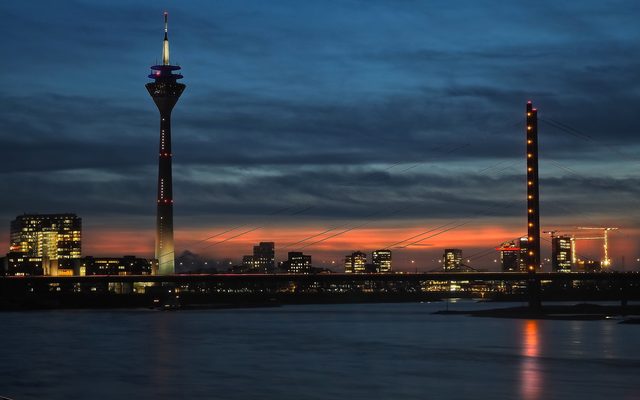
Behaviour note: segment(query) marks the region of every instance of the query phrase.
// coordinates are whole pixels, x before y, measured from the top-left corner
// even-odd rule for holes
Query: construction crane
[[[603,239],[604,258],[602,262],[602,267],[608,267],[611,265],[611,261],[609,257],[608,248],[608,235],[609,231],[617,230],[620,228],[614,227],[577,227],[577,229],[584,230],[599,230],[603,231],[603,237],[583,238],[576,237],[574,240],[582,240],[599,239]]]

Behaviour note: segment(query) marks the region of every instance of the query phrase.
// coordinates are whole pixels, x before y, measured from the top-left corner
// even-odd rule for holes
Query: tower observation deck
[[[175,254],[173,234],[173,206],[172,173],[171,126],[171,114],[172,110],[186,86],[176,81],[184,76],[173,72],[182,69],[178,66],[170,64],[169,55],[168,26],[168,12],[164,13],[165,23],[162,56],[162,64],[151,66],[151,74],[147,76],[155,81],[145,85],[149,93],[153,99],[160,113],[160,130],[157,199],[156,237],[155,256],[158,261],[158,273],[164,275],[175,273]]]

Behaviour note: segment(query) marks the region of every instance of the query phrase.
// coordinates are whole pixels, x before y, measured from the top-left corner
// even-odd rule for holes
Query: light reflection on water
[[[174,353],[177,349],[170,344],[170,336],[174,330],[170,325],[170,320],[166,318],[157,318],[152,321],[149,340],[149,345],[153,350],[150,352],[152,361],[149,366],[151,377],[151,384],[149,389],[158,395],[160,395],[164,392],[164,388],[172,373],[172,360],[176,359]]]
[[[395,399],[465,399],[474,398],[539,400],[544,399],[640,399],[637,381],[640,365],[638,326],[619,325],[614,321],[536,321],[433,315],[433,311],[443,309],[445,304],[412,304],[314,305],[256,309],[165,312],[147,311],[75,311],[0,313],[0,327],[4,345],[0,351],[0,394],[16,399],[187,399],[309,399],[346,398],[350,400]],[[462,301],[449,304],[450,309],[486,308],[496,306]]]
[[[522,352],[523,357],[521,365],[521,389],[522,399],[527,400],[533,400],[542,399],[542,392],[543,374],[538,359],[540,352],[539,321],[535,320],[528,320],[524,322],[522,336],[523,337]]]

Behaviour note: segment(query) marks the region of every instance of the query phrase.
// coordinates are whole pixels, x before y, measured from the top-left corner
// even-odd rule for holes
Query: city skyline
[[[498,28],[490,45],[484,45],[480,37],[464,37],[463,16],[484,15],[481,7],[471,8],[459,15],[445,8],[430,9],[414,3],[420,17],[438,14],[453,25],[423,28],[407,4],[391,13],[387,2],[375,2],[357,19],[352,4],[329,3],[330,9],[347,13],[303,26],[319,9],[313,6],[255,7],[255,14],[247,14],[229,4],[197,14],[191,7],[173,6],[172,59],[189,68],[190,93],[176,112],[174,143],[180,154],[175,164],[177,254],[186,249],[220,258],[241,256],[254,242],[276,241],[276,250],[296,251],[331,234],[345,233],[302,249],[318,260],[340,260],[348,251],[382,249],[419,233],[455,221],[466,224],[409,248],[392,249],[398,266],[410,259],[426,261],[439,258],[444,247],[463,248],[466,254],[496,246],[525,234],[523,102],[531,98],[540,109],[541,227],[562,232],[579,225],[620,226],[610,242],[614,265],[624,256],[627,269],[637,266],[638,241],[637,208],[637,159],[633,156],[634,104],[639,98],[628,83],[636,81],[637,64],[617,53],[607,59],[605,47],[638,49],[632,40],[639,30],[623,24],[609,26],[596,1],[581,8],[572,27],[547,24],[533,37],[533,26],[519,28],[522,35],[518,40]],[[154,112],[141,89],[140,72],[157,57],[158,13],[123,4],[105,8],[89,2],[74,10],[82,16],[68,28],[16,4],[0,8],[11,16],[8,38],[26,33],[17,22],[26,20],[55,28],[60,38],[40,64],[49,65],[47,78],[3,80],[3,121],[7,122],[0,137],[10,195],[0,200],[2,218],[6,223],[21,212],[74,212],[84,217],[84,253],[98,255],[153,254],[153,200]],[[499,27],[513,29],[526,20],[519,6],[506,7],[514,15],[492,17]],[[22,49],[8,64],[20,76],[35,55]],[[119,82],[97,91],[104,68],[119,70]],[[48,109],[27,123],[19,118],[31,110],[35,98]],[[401,37],[381,40],[365,52],[360,46],[384,35],[384,30],[396,30]],[[82,40],[67,34],[86,22],[93,27]],[[72,52],[87,52],[82,68],[68,59]],[[384,17],[386,26],[364,33],[363,26]],[[413,34],[430,28],[444,43]],[[46,44],[37,32],[29,32],[35,49]],[[330,233],[289,248],[285,247],[330,229]],[[52,82],[63,64],[66,77],[62,84]],[[284,25],[278,28],[258,16],[268,15]],[[598,256],[598,244],[583,247],[594,258]],[[37,187],[57,196],[33,196]],[[206,243],[202,239],[239,227]],[[453,26],[459,30],[452,37],[442,38]],[[483,260],[491,268],[497,252]],[[298,38],[285,34],[294,28],[302,33]],[[105,28],[115,21],[119,35]],[[552,247],[544,241],[543,256]],[[121,34],[133,40],[123,44]]]

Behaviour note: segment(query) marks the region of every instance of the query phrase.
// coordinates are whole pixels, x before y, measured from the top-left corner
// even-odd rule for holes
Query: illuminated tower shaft
[[[540,218],[539,195],[538,153],[538,132],[537,109],[533,108],[531,101],[529,101],[526,106],[527,173],[527,224],[528,238],[526,263],[528,272],[534,272],[540,267]]]
[[[155,81],[145,85],[160,112],[160,131],[157,204],[156,237],[155,255],[158,262],[158,274],[175,274],[175,254],[173,234],[173,207],[172,174],[171,125],[171,112],[185,88],[185,84],[177,83],[177,79],[181,79],[183,75],[171,73],[181,68],[171,65],[169,61],[169,48],[167,22],[167,14],[165,11],[165,32],[162,56],[163,64],[151,66],[152,73],[148,76]]]

